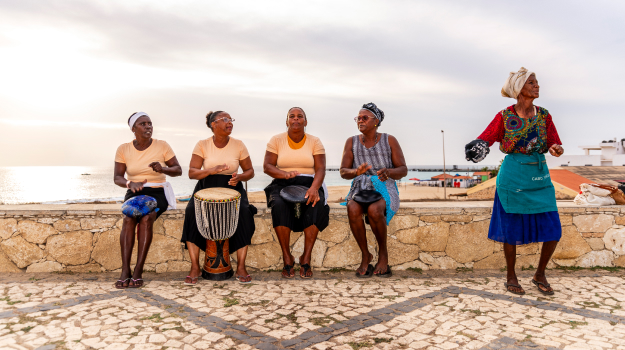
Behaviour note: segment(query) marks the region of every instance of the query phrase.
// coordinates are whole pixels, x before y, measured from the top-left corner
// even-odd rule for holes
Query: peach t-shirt
[[[145,180],[156,183],[166,182],[166,174],[158,173],[148,166],[151,162],[160,162],[163,167],[166,166],[165,162],[176,156],[167,142],[160,140],[152,139],[152,143],[148,148],[143,151],[138,151],[133,144],[133,142],[123,144],[118,147],[115,158],[115,162],[126,164],[126,169],[127,179],[134,182],[141,182]]]
[[[237,172],[240,165],[240,161],[249,157],[248,150],[242,141],[231,137],[225,147],[221,149],[215,146],[213,137],[204,140],[200,140],[196,145],[192,153],[199,156],[204,160],[203,165],[203,169],[208,169],[218,165],[227,164],[230,168],[217,174],[230,175]]]
[[[297,171],[304,174],[314,175],[314,155],[325,154],[325,150],[319,138],[310,134],[306,134],[306,140],[303,146],[298,149],[292,149],[289,145],[287,132],[273,136],[267,145],[267,151],[278,155],[277,166],[280,170],[287,171]]]

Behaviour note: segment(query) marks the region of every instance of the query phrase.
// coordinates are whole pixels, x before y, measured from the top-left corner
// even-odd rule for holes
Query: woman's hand
[[[297,171],[291,171],[289,172],[285,172],[284,179],[288,179],[287,180],[295,177],[301,174]]]
[[[377,174],[380,181],[384,182],[389,179],[390,173],[389,169],[385,168],[384,168],[377,171]]]
[[[312,206],[314,207],[316,203],[320,200],[319,192],[318,189],[315,189],[312,187],[307,190],[305,197],[306,198],[308,199],[306,203],[306,205],[310,204],[312,201]]]
[[[142,190],[145,183],[147,183],[147,179],[146,179],[142,182],[132,182],[132,181],[128,184],[128,188],[134,193],[135,193]]]
[[[359,176],[363,174],[369,170],[373,167],[366,162],[362,164],[356,169],[356,176]]]
[[[229,166],[228,165],[224,163],[224,164],[213,167],[211,173],[213,174],[217,174],[224,171],[229,170]]]
[[[153,162],[149,164],[149,168],[150,166],[155,172],[159,173],[163,173],[163,169],[161,164],[159,163],[161,162]]]
[[[233,187],[238,185],[237,184],[241,181],[240,178],[240,177],[242,174],[233,173],[232,176],[233,177],[229,180],[228,185],[233,186]]]
[[[558,157],[562,155],[564,151],[563,147],[557,144],[553,144],[549,149],[549,153],[553,156]]]

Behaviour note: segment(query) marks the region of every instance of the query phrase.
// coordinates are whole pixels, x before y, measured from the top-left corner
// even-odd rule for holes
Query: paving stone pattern
[[[115,290],[110,283],[99,282],[27,283],[0,283],[0,349],[254,349],[487,349],[625,349],[625,296],[622,292],[624,276],[609,275],[593,277],[568,276],[550,279],[557,295],[545,297],[527,285],[528,295],[521,297],[506,293],[499,278],[458,276],[454,278],[422,278],[411,276],[401,278],[360,280],[346,277],[310,280],[263,279],[250,285],[241,285],[231,281],[220,283],[202,282],[197,287],[186,287],[179,281],[151,281],[142,289]]]

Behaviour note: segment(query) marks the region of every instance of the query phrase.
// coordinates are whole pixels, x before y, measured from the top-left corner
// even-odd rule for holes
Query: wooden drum
[[[194,198],[196,220],[199,231],[203,237],[207,239],[205,262],[202,274],[202,278],[210,280],[223,280],[231,278],[234,273],[230,263],[229,240],[237,229],[240,207],[241,194],[235,190],[224,188],[206,188],[195,193]]]

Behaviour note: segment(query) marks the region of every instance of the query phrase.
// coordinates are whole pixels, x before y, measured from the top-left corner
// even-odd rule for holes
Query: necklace
[[[378,140],[378,135],[379,135],[377,131],[375,137],[373,141],[374,141],[374,147],[377,144]],[[363,134],[362,137],[362,144],[365,145],[365,138]]]

